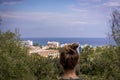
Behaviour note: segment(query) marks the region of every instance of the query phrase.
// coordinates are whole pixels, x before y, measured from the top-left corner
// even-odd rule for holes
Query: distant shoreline
[[[27,38],[105,38],[110,39],[107,37],[21,37],[22,39]]]
[[[115,44],[114,40],[107,38],[49,38],[45,37],[47,38],[20,38],[23,40],[30,40],[34,42],[32,43],[38,43],[40,45],[47,45],[47,42],[50,41],[55,41],[60,43],[61,44],[70,43],[77,42],[81,44],[79,45],[83,45],[87,44],[93,46],[103,46],[111,44],[111,45],[115,45]]]

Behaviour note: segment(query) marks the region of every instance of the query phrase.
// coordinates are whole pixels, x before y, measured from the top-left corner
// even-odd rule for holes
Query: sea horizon
[[[32,43],[38,43],[40,45],[45,45],[43,46],[47,45],[48,40],[49,41],[53,42],[51,41],[59,42],[60,44],[71,43],[77,42],[81,45],[86,45],[87,44],[93,46],[102,46],[111,45],[115,45],[114,39],[113,41],[112,39],[105,37],[107,38],[84,38],[80,37],[82,38],[74,37],[75,38],[69,37],[53,37],[55,38],[51,37],[46,37],[42,38],[44,37],[41,37],[37,38],[39,37],[35,38],[30,37],[32,38],[28,37],[30,38],[25,37],[27,38],[22,38],[22,40],[30,40],[34,42]]]
[[[107,37],[21,37],[22,39],[25,38],[110,38],[106,36]]]

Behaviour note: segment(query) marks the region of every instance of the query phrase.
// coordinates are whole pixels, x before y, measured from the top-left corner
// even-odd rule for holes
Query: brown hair
[[[79,55],[78,54],[77,49],[79,45],[80,44],[74,43],[73,44],[64,46],[61,50],[60,53],[60,63],[62,66],[64,70],[70,70],[74,69],[77,63],[78,63]]]

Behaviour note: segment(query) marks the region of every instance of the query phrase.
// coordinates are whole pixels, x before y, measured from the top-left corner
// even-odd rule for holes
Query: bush
[[[120,51],[119,47],[112,46],[109,46],[105,47],[97,47],[93,52],[93,49],[89,47],[85,47],[80,55],[80,67],[81,75],[85,75],[81,77],[85,78],[87,75],[87,78],[90,78],[87,80],[97,80],[95,79],[100,80],[118,80],[120,79],[119,74],[120,76],[120,58],[119,60],[120,56],[119,57],[120,52],[118,51]]]
[[[61,69],[57,58],[55,59],[51,59],[42,57],[39,55],[35,53],[30,55],[28,55],[28,49],[25,47],[21,45],[21,41],[18,35],[15,33],[9,31],[5,32],[1,32],[0,30],[0,80],[58,80],[62,74],[63,73],[62,69]],[[77,66],[77,74],[84,80],[120,80],[120,47],[113,46],[99,47],[94,48],[89,46],[86,46],[86,47],[82,49],[82,51],[80,55],[80,61],[78,65]]]
[[[17,35],[15,34],[17,33],[13,33],[9,31],[5,32],[1,32],[0,30],[0,80],[29,80],[27,79],[32,80],[34,79],[34,75],[31,74],[31,71],[28,65],[27,65],[29,61],[27,60],[28,58],[28,52],[27,48],[21,46],[20,41]]]
[[[37,80],[58,80],[60,72],[58,69],[59,66],[57,65],[58,61],[58,59],[51,59],[42,57],[38,54],[32,54],[31,56],[31,60],[30,63],[31,61],[31,66],[30,66],[32,71],[33,71],[34,74],[37,78]]]

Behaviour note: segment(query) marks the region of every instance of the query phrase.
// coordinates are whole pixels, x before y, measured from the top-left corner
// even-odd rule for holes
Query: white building
[[[59,57],[59,53],[60,54],[58,50],[43,50],[39,52],[38,53],[38,54],[44,57],[54,58]]]
[[[60,47],[60,43],[59,42],[51,41],[53,42],[48,41],[47,44],[49,48],[56,48]]]
[[[32,46],[33,45],[33,41],[29,40],[25,41],[22,41],[23,46],[24,45],[28,45]]]

